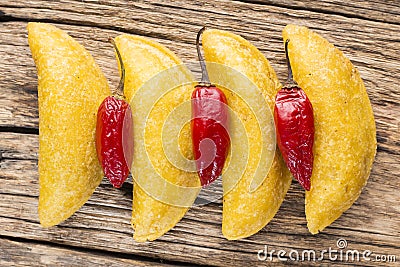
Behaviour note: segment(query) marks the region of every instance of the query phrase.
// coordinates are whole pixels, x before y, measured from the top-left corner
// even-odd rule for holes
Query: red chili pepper
[[[293,79],[291,66],[288,54],[288,46],[289,40],[285,41],[285,49],[288,67],[288,79],[286,85],[277,93],[274,111],[274,116],[276,128],[278,146],[286,163],[287,166],[293,175],[299,182],[306,191],[310,190],[313,164],[314,125],[313,108],[311,103],[303,90],[295,83]]]
[[[204,27],[198,32],[196,43],[197,51],[202,71],[202,78],[200,83],[196,86],[192,94],[192,120],[191,124],[193,147],[197,170],[202,186],[206,186],[218,178],[222,173],[225,161],[227,157],[230,145],[230,139],[228,131],[228,117],[227,102],[225,94],[218,88],[210,83],[205,64],[201,54],[199,41],[201,34],[205,29]]]
[[[96,142],[97,156],[103,168],[104,173],[113,186],[117,188],[121,187],[124,182],[127,178],[129,174],[129,170],[133,160],[133,122],[131,109],[129,105],[125,100],[123,93],[125,75],[125,71],[121,56],[117,47],[112,39],[110,40],[116,51],[121,68],[121,79],[118,88],[113,94],[104,99],[99,108],[97,113]]]

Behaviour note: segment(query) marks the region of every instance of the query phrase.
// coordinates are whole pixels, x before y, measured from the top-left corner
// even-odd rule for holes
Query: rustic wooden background
[[[315,1],[267,0],[231,1],[224,0],[210,1],[159,0],[139,1],[107,0],[16,1],[0,0],[0,266],[71,266],[105,265],[110,266],[183,266],[198,264],[212,266],[262,266],[271,263],[257,261],[257,252],[267,245],[271,249],[314,249],[318,251],[331,247],[335,250],[337,238],[346,238],[349,249],[370,250],[376,254],[395,255],[397,263],[358,262],[348,263],[352,265],[374,266],[378,265],[399,266],[400,258],[400,179],[400,1],[372,0],[337,1],[331,0]],[[308,233],[304,213],[304,195],[298,183],[293,183],[280,210],[272,222],[256,235],[241,241],[226,241],[221,234],[221,201],[191,209],[177,226],[157,241],[139,244],[134,242],[130,225],[132,184],[127,182],[121,190],[114,190],[105,180],[84,207],[63,224],[49,229],[39,227],[37,213],[38,187],[37,156],[38,142],[37,75],[28,47],[26,25],[29,20],[51,23],[67,31],[90,51],[109,80],[111,86],[116,86],[118,81],[117,67],[112,48],[107,41],[107,37],[125,33],[147,36],[167,46],[188,63],[195,62],[195,35],[203,25],[232,31],[248,39],[265,54],[283,82],[286,72],[281,33],[287,23],[306,25],[325,37],[343,51],[359,69],[372,103],[377,125],[378,152],[370,179],[359,200],[345,214],[322,233],[314,236]],[[197,64],[189,64],[192,70],[198,69]],[[332,263],[328,259],[315,265]],[[274,256],[273,262],[280,261]]]

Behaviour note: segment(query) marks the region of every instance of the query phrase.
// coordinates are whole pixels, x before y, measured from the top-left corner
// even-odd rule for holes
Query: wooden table
[[[353,262],[347,264],[369,266],[381,265],[399,266],[400,258],[400,179],[400,1],[370,0],[339,1],[325,0],[317,2],[308,0],[298,1],[283,0],[216,1],[152,0],[139,2],[118,0],[11,1],[0,0],[0,262],[0,266],[52,266],[183,266],[190,265],[241,266],[268,265],[272,262],[286,264],[274,255],[272,260],[258,261],[257,253],[267,245],[269,250],[312,249],[318,251],[330,248],[335,249],[339,238],[347,239],[347,248],[360,251],[371,250],[374,255],[395,255],[397,263],[366,261]],[[220,200],[205,206],[192,208],[174,228],[156,242],[134,243],[130,224],[132,188],[131,181],[120,190],[115,190],[104,180],[90,200],[72,217],[57,227],[43,229],[39,226],[37,214],[38,188],[38,174],[37,170],[38,142],[37,75],[27,42],[27,21],[49,22],[67,31],[90,51],[112,85],[116,87],[118,80],[117,67],[112,48],[107,41],[108,37],[124,33],[146,36],[165,45],[180,56],[194,71],[198,71],[195,49],[195,34],[204,25],[226,30],[242,35],[260,49],[270,61],[281,80],[285,79],[286,71],[281,33],[287,23],[306,25],[322,35],[343,51],[360,71],[372,103],[377,125],[378,151],[371,176],[360,198],[345,214],[322,233],[313,236],[307,231],[304,210],[304,194],[297,182],[293,183],[280,210],[273,220],[258,234],[240,241],[227,241],[221,234],[222,204]],[[334,262],[326,258],[320,262],[289,262],[300,265],[328,265]],[[335,260],[339,265],[346,262]]]

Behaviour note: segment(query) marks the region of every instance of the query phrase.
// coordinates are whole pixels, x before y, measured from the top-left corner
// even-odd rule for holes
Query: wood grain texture
[[[363,19],[396,24],[400,24],[399,7],[399,2],[395,0],[394,1],[382,0],[367,1],[359,0],[348,1],[322,0],[318,1],[306,0],[297,1],[285,0],[281,1],[273,0],[244,0],[244,2],[271,5],[275,5],[292,9],[307,10],[316,12],[325,13],[353,18],[359,18]]]
[[[158,266],[171,267],[177,265],[158,263],[144,260],[137,257],[134,259],[129,259],[120,254],[112,255],[97,251],[82,251],[70,248],[68,249],[58,246],[49,247],[49,245],[33,243],[28,241],[22,242],[15,241],[3,238],[0,244],[0,251],[2,255],[0,259],[0,265],[5,267],[10,266],[29,266],[33,267],[40,266],[106,266],[119,267],[132,266],[139,267]]]
[[[400,261],[399,177],[400,147],[400,89],[399,49],[400,37],[400,2],[379,0],[342,2],[338,1],[256,1],[244,2],[219,0],[214,2],[173,0],[131,1],[114,0],[104,1],[12,1],[0,0],[0,134],[0,265],[29,265],[33,266],[54,265],[77,265],[152,266],[160,264],[160,259],[172,265],[180,263],[226,266],[263,266],[271,262],[257,261],[257,252],[267,245],[271,249],[317,249],[336,248],[337,238],[346,238],[349,249],[370,250],[377,254],[396,255]],[[227,241],[221,235],[222,204],[220,200],[205,206],[193,207],[175,228],[158,240],[150,243],[138,244],[133,241],[130,223],[132,191],[131,180],[120,190],[115,190],[104,180],[92,197],[75,215],[59,226],[43,230],[39,225],[37,215],[38,182],[37,163],[38,139],[37,82],[36,71],[27,43],[26,21],[44,21],[52,23],[67,31],[90,51],[113,87],[118,83],[117,66],[112,49],[107,39],[123,32],[147,36],[165,45],[181,57],[191,70],[198,72],[194,46],[196,33],[204,24],[239,34],[250,41],[264,53],[283,82],[286,72],[281,32],[285,24],[292,23],[308,26],[329,40],[345,53],[359,70],[364,81],[373,106],[377,126],[378,152],[370,179],[359,199],[342,217],[320,234],[313,236],[308,233],[304,213],[304,195],[298,183],[293,183],[278,214],[260,233],[240,241]],[[376,262],[361,262],[350,263],[365,266],[376,266]],[[273,262],[285,263],[274,257]],[[380,265],[394,266],[393,262]],[[300,266],[302,262],[289,262]],[[307,262],[303,265],[319,264]]]

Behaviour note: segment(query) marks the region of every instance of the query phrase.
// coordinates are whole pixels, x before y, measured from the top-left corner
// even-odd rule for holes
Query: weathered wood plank
[[[377,161],[380,165],[375,165],[369,182],[360,198],[352,208],[322,234],[312,236],[308,233],[304,216],[303,195],[301,188],[296,184],[292,185],[284,203],[274,220],[264,229],[253,237],[240,241],[228,241],[223,238],[220,230],[221,216],[221,202],[192,208],[184,218],[174,229],[158,240],[147,244],[138,244],[133,241],[130,223],[132,185],[130,181],[120,190],[114,189],[104,180],[87,204],[68,220],[57,227],[42,229],[38,223],[37,212],[38,178],[36,160],[22,159],[22,155],[34,156],[37,149],[37,135],[10,133],[0,133],[0,151],[12,151],[0,163],[0,211],[0,224],[4,226],[0,230],[0,235],[50,242],[92,249],[126,253],[175,261],[220,265],[243,266],[250,263],[257,264],[257,251],[267,245],[274,249],[316,249],[335,247],[337,238],[346,238],[350,248],[362,250],[368,249],[381,254],[397,255],[400,251],[399,207],[391,203],[398,203],[399,199],[396,188],[400,185],[397,179],[387,179],[387,170],[391,170],[393,177],[398,177],[400,173],[397,160],[385,152],[378,153]],[[213,260],[204,257],[205,252],[213,254]]]
[[[297,9],[308,10],[316,12],[341,15],[351,17],[362,18],[367,20],[384,21],[382,22],[400,24],[400,6],[398,1],[375,0],[371,1],[354,0],[352,1],[340,1],[322,0],[318,1],[306,0],[297,1],[287,0],[280,1],[272,0],[240,0],[244,2],[255,3],[286,7],[290,9]]]
[[[308,237],[303,223],[303,230],[299,229],[295,233],[285,232],[286,228],[293,229],[294,225],[283,227],[283,221],[274,222],[268,228],[273,229],[268,232],[264,231],[256,236],[243,241],[231,242],[222,239],[219,233],[219,225],[190,219],[198,214],[192,210],[185,219],[181,222],[169,233],[157,241],[145,244],[135,244],[128,230],[129,226],[129,212],[126,212],[125,222],[115,222],[121,220],[118,215],[121,211],[113,209],[108,211],[110,215],[106,215],[107,209],[100,205],[94,204],[88,204],[67,222],[59,226],[46,230],[40,228],[36,222],[31,222],[32,210],[36,212],[36,205],[28,209],[27,204],[32,202],[31,198],[17,197],[1,199],[6,205],[15,207],[19,212],[0,216],[0,223],[5,226],[0,231],[1,235],[14,236],[43,241],[100,250],[135,254],[150,257],[156,257],[169,260],[208,264],[214,264],[218,266],[245,266],[249,264],[257,264],[256,252],[267,244],[272,249],[314,249],[318,251],[322,248],[335,247],[336,239],[345,237],[351,249],[364,250],[368,249],[380,254],[397,255],[398,251],[394,244],[388,245],[386,240],[392,240],[396,244],[396,236],[387,236],[364,229],[364,239],[356,235],[360,230],[341,227],[334,227],[326,234],[322,234],[317,237]],[[294,222],[297,218],[283,214],[287,218],[286,223],[290,221]],[[203,256],[213,254],[212,262]],[[274,233],[274,228],[280,231]],[[217,233],[217,238],[212,233]],[[278,217],[282,217],[282,211]],[[18,224],[18,230],[14,229]]]
[[[135,255],[125,255],[97,252],[99,251],[89,251],[83,252],[70,247],[66,248],[28,242],[19,242],[2,238],[0,238],[0,265],[4,267],[11,266],[29,266],[33,267],[40,266],[109,266],[117,267],[134,266],[136,267],[153,266],[171,267],[177,265],[165,264],[159,262],[155,262],[143,260],[143,258],[135,259]]]
[[[0,44],[0,53],[5,54],[6,59],[18,58],[21,60],[7,60],[2,71],[5,74],[0,76],[0,80],[4,86],[0,93],[0,126],[6,127],[17,126],[33,128],[37,128],[38,124],[36,81],[36,72],[26,42],[25,23],[17,22],[3,23],[1,30],[5,40],[13,40]],[[377,122],[378,136],[382,148],[399,154],[400,124],[400,119],[397,115],[400,111],[400,106],[396,100],[400,98],[400,92],[391,85],[400,83],[400,77],[398,69],[390,69],[395,63],[397,53],[393,50],[391,54],[394,58],[384,63],[388,66],[377,66],[371,65],[366,67],[360,66],[360,70],[371,98]],[[99,29],[93,29],[89,31],[84,27],[61,25],[61,27],[67,30],[92,52],[111,84],[116,84],[118,77],[114,74],[117,73],[115,61],[109,44],[105,43],[108,36],[116,36],[118,32]],[[182,43],[163,40],[163,42],[178,53],[192,50],[189,45]],[[371,47],[371,51],[366,50],[367,55],[359,60],[363,63],[374,60],[374,54]],[[193,60],[193,55],[186,55],[186,61]],[[270,61],[282,61],[274,58]],[[13,64],[18,61],[17,67]],[[380,69],[389,69],[386,72]],[[15,42],[16,46],[11,42]]]
[[[333,14],[318,13],[306,10],[292,10],[284,7],[256,5],[221,0],[212,4],[202,1],[185,1],[181,0],[165,1],[151,1],[131,2],[117,1],[87,2],[74,0],[64,1],[61,5],[54,1],[41,1],[37,0],[26,3],[11,3],[7,1],[0,1],[0,7],[6,19],[29,20],[43,20],[75,25],[85,25],[107,29],[113,29],[155,37],[161,39],[168,39],[177,42],[184,41],[194,44],[194,34],[200,26],[206,25],[225,28],[241,33],[249,40],[261,40],[265,47],[266,40],[270,43],[270,38],[274,41],[281,41],[280,28],[288,23],[300,23],[325,32],[332,37],[336,36],[335,44],[350,47],[355,46],[355,40],[358,36],[354,34],[356,32],[364,37],[361,42],[368,40],[366,34],[381,42],[380,37],[385,37],[385,33],[391,32],[395,33],[400,25],[391,25],[389,29],[386,24],[361,19],[341,17]],[[386,35],[387,45],[395,47],[391,41],[398,41],[398,37]],[[386,9],[398,14],[400,8],[392,4],[387,4]],[[359,9],[369,5],[364,2],[357,8]],[[348,5],[343,3],[332,7],[337,8]],[[275,51],[282,52],[281,44]],[[375,43],[375,46],[381,46],[382,43]],[[293,7],[300,4],[292,2]],[[248,31],[251,26],[252,31]]]
[[[318,251],[331,247],[335,250],[337,238],[347,238],[349,249],[370,250],[377,254],[400,255],[400,214],[398,189],[400,172],[398,165],[400,158],[400,92],[395,85],[400,83],[400,78],[398,45],[400,41],[399,6],[395,1],[376,0],[367,2],[358,0],[344,3],[326,0],[316,2],[307,0],[299,1],[260,0],[261,4],[254,4],[221,0],[215,2],[174,0],[168,1],[142,1],[138,2],[117,0],[109,1],[43,1],[35,0],[20,2],[0,0],[0,84],[0,170],[0,236],[41,241],[39,252],[31,252],[32,257],[40,257],[42,252],[48,250],[57,257],[64,252],[70,255],[81,252],[63,248],[53,248],[52,243],[86,249],[85,258],[80,253],[77,257],[90,263],[94,259],[91,250],[137,255],[176,262],[222,266],[235,266],[264,265],[269,262],[257,262],[257,251],[267,245],[272,249],[314,249]],[[374,168],[367,186],[354,206],[323,233],[313,236],[308,233],[304,216],[304,195],[297,183],[293,184],[279,212],[272,222],[258,234],[242,241],[227,241],[221,235],[221,201],[200,207],[194,207],[174,229],[155,242],[140,244],[133,242],[130,224],[132,185],[130,181],[120,190],[114,189],[104,180],[87,204],[73,216],[58,227],[43,229],[38,225],[37,210],[38,183],[37,164],[37,134],[8,133],[3,131],[25,131],[29,128],[37,131],[38,125],[36,72],[27,43],[26,20],[51,22],[67,31],[90,51],[113,86],[118,82],[117,68],[112,48],[107,42],[108,37],[125,32],[147,36],[167,46],[181,57],[194,72],[198,70],[194,45],[195,33],[203,25],[234,31],[248,39],[264,53],[283,80],[286,74],[281,37],[281,31],[287,22],[309,26],[342,49],[358,68],[365,82],[376,117],[379,148]],[[4,264],[23,262],[28,259],[13,257]],[[8,240],[8,245],[20,250],[20,245]],[[374,262],[355,262],[364,266],[375,266]],[[273,262],[280,261],[274,256]]]
[[[0,80],[4,87],[0,93],[0,127],[7,127],[16,126],[34,128],[38,128],[38,122],[36,80],[36,71],[27,46],[25,27],[26,23],[16,22],[3,23],[0,32],[6,40],[14,40],[0,42],[0,53],[5,55],[6,60],[0,76]],[[387,61],[383,61],[373,64],[377,59],[371,43],[366,43],[363,50],[357,51],[357,55],[361,55],[361,58],[350,56],[358,67],[364,80],[372,102],[378,126],[378,136],[382,136],[382,143],[390,142],[396,143],[400,136],[400,120],[397,115],[400,111],[400,106],[396,100],[400,98],[400,93],[392,84],[400,84],[400,73],[396,65],[400,58],[395,48],[388,47]],[[85,45],[94,56],[110,82],[115,85],[118,79],[115,61],[112,50],[106,40],[110,36],[116,36],[117,32],[94,28],[89,31],[84,27],[60,25]],[[193,62],[195,55],[191,54],[192,46],[181,42],[173,42],[169,40],[160,40],[165,44],[184,58],[186,62]],[[273,56],[270,61],[277,66],[276,70],[280,76],[284,77],[284,68],[276,64],[282,63],[282,55],[279,58]],[[276,47],[272,47],[259,43],[262,50],[268,50],[266,54],[271,53],[270,49],[280,49]],[[193,70],[198,65],[190,64]],[[349,53],[355,52],[346,47]],[[377,46],[378,51],[384,49]],[[9,60],[13,58],[18,60]]]

